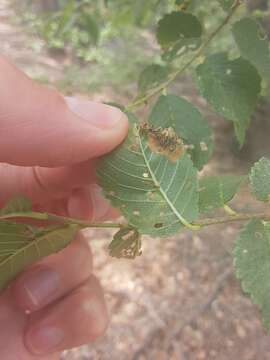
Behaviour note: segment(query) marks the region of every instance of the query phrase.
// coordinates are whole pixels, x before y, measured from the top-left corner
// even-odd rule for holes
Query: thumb
[[[10,163],[15,165],[32,166],[36,165],[50,167],[69,165],[99,156],[110,151],[120,143],[126,135],[128,125],[126,117],[119,109],[99,103],[71,98],[65,98],[55,91],[35,83],[4,59],[0,57],[0,82],[2,90],[0,94],[0,162]]]

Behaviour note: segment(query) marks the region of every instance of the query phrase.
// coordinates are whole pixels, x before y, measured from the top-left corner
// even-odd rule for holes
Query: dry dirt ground
[[[137,359],[162,360],[270,360],[270,338],[262,329],[257,310],[243,294],[232,273],[232,262],[231,255],[234,239],[239,229],[240,224],[214,226],[195,234],[185,231],[171,239],[155,239],[145,238],[143,242],[143,256],[133,261],[119,261],[108,257],[106,247],[112,234],[105,231],[88,231],[95,258],[95,270],[105,289],[111,315],[111,324],[105,337],[96,343],[66,352],[61,358],[67,360],[133,360]],[[63,64],[48,55],[43,51],[36,51],[43,45],[38,38],[29,37],[24,29],[14,24],[14,13],[8,0],[0,0],[0,52],[6,55],[31,76],[39,77],[46,76],[51,84],[62,76]],[[231,142],[230,127],[219,121],[211,114],[207,114],[216,131],[215,137],[217,149],[213,160],[206,170],[208,173],[217,172],[244,172],[244,167],[227,152]],[[238,210],[250,210],[256,207],[245,188],[233,205]],[[203,102],[193,95],[188,82],[179,88],[181,94],[190,95],[203,108]]]

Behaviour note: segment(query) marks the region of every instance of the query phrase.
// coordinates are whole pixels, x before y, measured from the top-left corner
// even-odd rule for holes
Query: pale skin
[[[33,201],[35,210],[48,211],[63,215],[82,219],[103,220],[111,218],[113,213],[108,204],[102,197],[99,189],[95,183],[95,162],[98,157],[113,150],[126,137],[128,125],[126,117],[120,110],[99,103],[66,99],[55,91],[35,83],[6,60],[0,57],[0,177],[0,206],[4,205],[9,198],[17,194],[23,194]],[[102,288],[97,278],[93,275],[92,256],[89,246],[81,233],[70,245],[60,253],[51,256],[30,267],[13,282],[0,296],[0,358],[7,360],[57,360],[63,350],[89,343],[103,335],[108,325],[108,317]]]

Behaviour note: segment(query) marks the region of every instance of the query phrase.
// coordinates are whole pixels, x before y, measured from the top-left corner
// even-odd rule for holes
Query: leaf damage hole
[[[257,33],[258,35],[259,40],[263,41],[267,40],[267,35],[262,28],[260,28]]]
[[[150,201],[153,200],[155,197],[155,193],[151,191],[148,191],[146,194],[146,195],[149,201],[150,199]]]
[[[153,225],[155,226],[154,227],[157,229],[161,228],[165,225],[162,223],[157,223]]]
[[[259,232],[255,232],[255,237],[258,239],[262,239],[263,238],[263,234]]]
[[[208,151],[208,147],[206,143],[204,142],[200,142],[200,145],[201,151],[205,152]]]

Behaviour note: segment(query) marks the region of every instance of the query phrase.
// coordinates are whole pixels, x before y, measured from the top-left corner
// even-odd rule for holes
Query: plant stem
[[[76,225],[83,229],[84,228],[96,228],[119,229],[125,227],[130,227],[129,225],[118,223],[99,223],[84,221],[80,220],[57,215],[48,213],[30,212],[17,212],[13,213],[0,216],[0,220],[8,220],[21,218],[33,220],[49,221],[54,222],[60,223],[66,225]],[[247,221],[253,219],[259,219],[263,220],[270,221],[270,213],[264,213],[246,214],[237,214],[224,217],[214,218],[208,218],[199,220],[195,223],[191,224],[187,227],[192,230],[198,230],[204,227],[214,225],[222,224],[239,221]]]
[[[84,221],[57,215],[48,213],[31,212],[27,212],[19,213],[21,212],[16,212],[14,213],[9,214],[1,216],[0,215],[0,220],[7,220],[17,218],[27,218],[33,220],[49,221],[72,225],[77,225],[82,228],[121,228],[126,225],[118,223],[99,223]]]
[[[237,9],[241,5],[242,1],[240,0],[236,0],[230,11],[226,17],[218,27],[210,34],[208,38],[200,47],[195,53],[193,57],[182,67],[174,72],[167,81],[162,84],[155,89],[151,92],[143,97],[133,102],[127,106],[126,111],[130,111],[139,106],[148,102],[151,98],[155,96],[162,91],[169,85],[191,65],[200,57],[205,49],[209,44],[230,21]]]
[[[210,218],[200,220],[194,224],[200,226],[201,228],[204,227],[212,225],[222,224],[239,221],[247,221],[253,219],[258,219],[263,220],[270,221],[270,213],[258,213],[256,214],[238,214],[230,216],[210,219]]]

